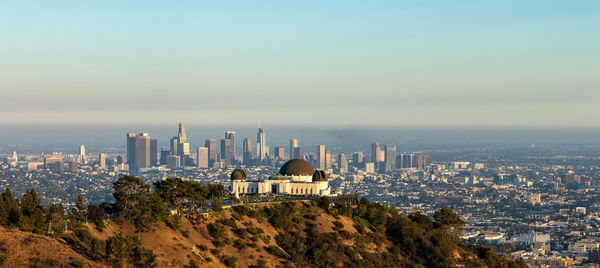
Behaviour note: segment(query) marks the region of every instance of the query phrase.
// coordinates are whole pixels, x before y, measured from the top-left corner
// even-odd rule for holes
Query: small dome
[[[231,180],[245,180],[247,177],[246,172],[244,170],[240,169],[235,169],[231,174]]]
[[[310,176],[314,173],[314,169],[313,168],[307,161],[300,159],[294,159],[285,163],[281,168],[279,172],[279,174],[287,176]]]
[[[326,174],[324,170],[316,170],[313,175],[312,177],[312,181],[314,182],[319,181],[327,181],[328,179]]]

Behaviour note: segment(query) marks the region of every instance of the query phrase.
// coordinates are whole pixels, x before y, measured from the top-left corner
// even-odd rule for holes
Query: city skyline
[[[0,100],[0,123],[45,124],[169,123],[173,118],[193,124],[241,124],[254,123],[317,126],[377,125],[392,126],[599,126],[599,79],[595,72],[600,68],[600,39],[596,33],[600,25],[600,3],[593,1],[463,2],[449,3],[436,1],[424,3],[392,2],[333,2],[269,3],[265,2],[204,4],[187,2],[178,5],[149,1],[140,6],[127,3],[83,3],[72,1],[57,1],[51,6],[13,2],[4,4],[0,23],[4,24],[0,55],[4,60],[0,63],[2,96]]]

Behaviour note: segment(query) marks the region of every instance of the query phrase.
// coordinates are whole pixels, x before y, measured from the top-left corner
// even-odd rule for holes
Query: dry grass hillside
[[[43,235],[36,234],[21,231],[15,228],[6,228],[0,227],[0,256],[5,256],[1,266],[6,267],[76,267],[80,266],[87,267],[104,267],[104,265],[94,262],[90,260],[74,250],[62,240]]]
[[[391,212],[387,207],[368,203],[350,207],[327,208],[314,202],[291,202],[278,204],[239,206],[193,218],[182,217],[178,224],[158,222],[145,231],[138,231],[130,222],[119,223],[105,219],[105,227],[100,232],[93,223],[84,224],[79,230],[63,234],[56,238],[9,229],[0,228],[0,254],[11,256],[3,263],[7,267],[101,267],[105,266],[122,267],[363,267],[446,267],[460,264],[469,267],[521,267],[497,257],[493,251],[477,250],[458,242],[428,219],[418,216],[405,217]]]

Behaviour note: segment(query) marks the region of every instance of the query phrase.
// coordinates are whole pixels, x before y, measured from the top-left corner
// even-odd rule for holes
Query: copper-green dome
[[[307,161],[300,159],[294,159],[285,163],[281,168],[279,172],[279,174],[287,176],[310,176],[314,173],[314,169],[313,168]]]
[[[231,180],[245,180],[247,177],[246,172],[244,170],[240,169],[235,169],[231,174]]]

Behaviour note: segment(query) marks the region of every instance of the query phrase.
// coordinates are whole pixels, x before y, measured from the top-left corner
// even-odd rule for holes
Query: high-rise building
[[[233,158],[233,149],[232,140],[228,139],[222,139],[221,142],[221,158],[225,164],[225,165],[229,165],[232,164]]]
[[[106,154],[102,153],[100,153],[98,157],[99,164],[99,168],[102,169],[106,169]]]
[[[209,157],[208,148],[206,147],[199,147],[197,150],[197,167],[200,168],[208,168],[209,166]]]
[[[150,165],[153,166],[158,166],[158,152],[157,143],[157,139],[150,139]]]
[[[298,148],[298,153],[299,151],[299,144],[298,139],[291,139],[290,142],[290,148],[289,152],[290,156],[290,159],[297,159],[301,157],[298,155],[296,155],[296,148]]]
[[[216,162],[217,158],[216,140],[214,139],[206,139],[205,143],[205,147],[209,148],[208,149],[209,157],[209,166],[213,167],[214,162]]]
[[[405,154],[401,153],[396,156],[396,168],[399,169],[405,168],[404,158]]]
[[[317,148],[317,169],[322,170],[324,170],[326,167],[326,161],[325,163],[326,152],[325,145],[318,145]]]
[[[410,154],[409,157],[409,167],[412,168],[417,168],[418,160],[418,156],[415,154]]]
[[[298,159],[302,159],[303,157],[301,151],[299,147],[295,147],[293,153],[293,157],[291,158]]]
[[[342,174],[347,173],[348,171],[348,163],[345,154],[340,154],[338,157],[338,165],[339,173]]]
[[[173,169],[180,168],[181,166],[181,157],[176,155],[169,155],[167,158],[167,167]]]
[[[170,149],[171,155],[178,155],[178,146],[179,148],[178,141],[178,137],[172,137],[170,141]]]
[[[147,168],[151,166],[151,140],[150,136],[146,133],[142,133],[138,134],[134,133],[127,133],[127,162],[129,166],[130,170],[136,170],[140,168]]]
[[[424,170],[427,165],[427,156],[423,155],[418,155],[417,160],[417,168],[420,170]]]
[[[325,170],[327,170],[332,169],[332,165],[333,161],[331,152],[330,150],[326,150],[325,155]]]
[[[386,144],[385,147],[385,172],[390,172],[396,169],[396,145],[394,144]]]
[[[80,145],[79,150],[79,161],[82,163],[86,163],[87,159],[86,158],[86,149],[84,145]]]
[[[253,147],[251,139],[245,138],[243,144],[243,163],[245,166],[249,166],[252,165],[253,157],[252,150],[253,152]]]
[[[232,131],[227,131],[225,134],[225,139],[227,139],[231,140],[231,144],[233,152],[233,157],[235,160],[236,150],[236,139],[235,141],[236,132]]]
[[[375,163],[376,164],[384,161],[384,152],[381,148],[381,146],[379,142],[374,142],[371,147],[371,161]]]
[[[160,165],[166,165],[166,159],[168,155],[171,155],[171,151],[169,150],[164,149],[166,148],[161,148],[160,155]]]
[[[353,155],[353,164],[354,166],[359,168],[363,166],[364,160],[364,154],[361,152],[354,152]]]
[[[268,154],[267,152],[266,135],[263,129],[261,128],[260,127],[257,134],[257,138],[258,150],[257,149],[258,158],[261,162],[265,160]]]
[[[186,131],[185,128],[184,123],[179,123],[178,138],[178,142],[181,143],[186,143],[187,141]]]
[[[282,146],[276,146],[274,149],[274,158],[280,160],[284,160],[285,158],[285,148]]]

